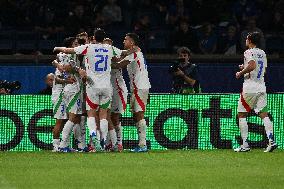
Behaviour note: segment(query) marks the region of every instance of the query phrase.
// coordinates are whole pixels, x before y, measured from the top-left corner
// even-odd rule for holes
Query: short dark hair
[[[259,45],[261,37],[261,34],[258,32],[251,32],[253,33],[249,33],[247,36],[247,39],[251,41],[250,42],[257,46]]]
[[[177,52],[178,54],[185,53],[189,55],[187,56],[191,56],[191,52],[189,48],[185,47],[181,47],[177,49]]]
[[[133,40],[134,44],[134,45],[138,45],[139,47],[140,40],[139,36],[135,33],[128,33],[125,35],[129,37]]]
[[[95,40],[98,42],[104,42],[102,41],[106,38],[106,34],[104,30],[100,28],[96,28],[98,29],[95,29],[94,34]]]
[[[77,38],[73,37],[68,37],[64,39],[63,42],[63,46],[68,48],[72,46],[72,44],[75,40]]]

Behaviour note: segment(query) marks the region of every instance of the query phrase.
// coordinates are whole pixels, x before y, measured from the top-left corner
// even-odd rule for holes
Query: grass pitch
[[[130,153],[126,152],[122,153],[55,153],[43,151],[39,152],[0,152],[0,188],[38,188],[81,188],[124,188],[122,189],[139,188],[151,189],[160,188],[165,189],[186,188],[203,189],[222,188],[230,189],[239,188],[243,189],[250,188],[262,189],[263,188],[284,189],[284,150],[276,150],[272,153],[265,153],[261,150],[254,150],[248,153],[236,153],[231,150],[212,150],[208,151],[196,150],[184,151],[178,150],[174,151],[170,150],[167,151],[151,151],[147,153]]]

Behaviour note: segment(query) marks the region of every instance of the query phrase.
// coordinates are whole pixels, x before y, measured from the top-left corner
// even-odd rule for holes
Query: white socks
[[[248,147],[249,146],[247,142],[248,134],[248,125],[246,119],[247,118],[239,118],[239,126],[241,134],[242,139],[243,141],[243,145],[244,147]]]
[[[53,139],[53,150],[57,151],[59,147],[60,143],[60,139]]]
[[[60,148],[63,148],[68,147],[70,139],[70,135],[72,130],[74,126],[74,123],[69,120],[68,120],[64,126],[62,133],[62,141],[60,143]]]
[[[269,142],[273,142],[273,124],[269,118],[270,117],[265,117],[263,120],[263,121],[265,128],[267,137],[269,140]]]
[[[83,149],[84,149],[86,145],[82,138],[81,128],[80,124],[75,124],[74,128],[73,129],[74,136],[78,143],[78,148]]]
[[[123,137],[123,126],[122,128],[121,123],[119,123],[119,124],[116,128],[115,126],[117,137],[117,143],[122,145]]]
[[[87,120],[87,125],[89,129],[89,134],[91,138],[94,137],[98,136],[97,135],[96,131],[97,129],[95,118],[96,117],[88,117]]]
[[[109,130],[108,133],[110,140],[113,146],[117,143],[117,136],[115,130],[116,129],[111,129],[113,130]]]
[[[136,125],[138,132],[139,142],[139,146],[146,146],[146,129],[147,127],[145,119],[144,119],[140,120],[140,121],[136,123]]]
[[[106,119],[102,119],[101,121],[100,119],[100,126],[101,136],[101,140],[104,140],[104,143],[106,141],[108,130],[108,121]]]

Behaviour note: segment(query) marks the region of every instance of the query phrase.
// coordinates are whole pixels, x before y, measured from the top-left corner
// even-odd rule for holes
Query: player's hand
[[[75,77],[68,77],[66,80],[67,85],[68,84],[72,84],[76,82],[76,81]]]
[[[72,69],[72,66],[70,64],[67,64],[63,65],[63,70],[67,72],[71,73]]]
[[[238,79],[242,76],[241,72],[237,72],[236,75],[237,80]]]
[[[64,71],[64,66],[60,64],[59,65],[58,63],[57,68],[62,74]]]
[[[240,66],[239,64],[239,69],[242,70],[244,69],[244,65],[242,63]]]
[[[87,74],[85,70],[81,69],[79,69],[78,72],[82,79],[83,78],[87,78]]]

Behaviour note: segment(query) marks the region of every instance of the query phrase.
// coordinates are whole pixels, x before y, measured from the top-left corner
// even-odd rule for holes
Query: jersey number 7
[[[258,61],[257,63],[260,65],[259,70],[257,77],[259,80],[261,75],[262,75],[263,67],[263,61]]]

